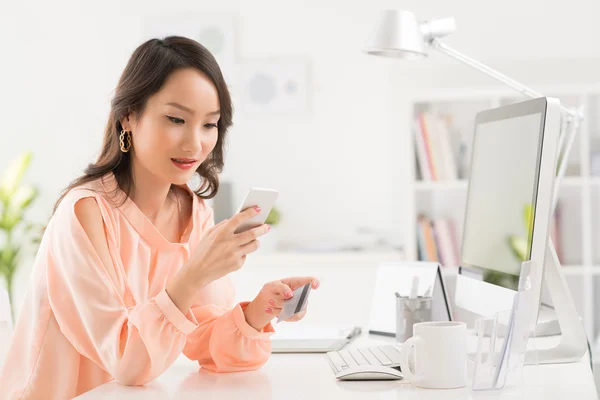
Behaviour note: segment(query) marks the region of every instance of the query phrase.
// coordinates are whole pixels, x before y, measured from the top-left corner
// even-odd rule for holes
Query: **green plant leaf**
[[[29,186],[21,186],[15,191],[13,195],[9,197],[8,202],[8,211],[12,210],[19,211],[25,210],[33,201],[38,195],[38,191],[35,187]]]
[[[512,275],[491,270],[484,272],[484,281],[490,283],[500,286],[516,290],[518,286],[518,275]]]
[[[6,210],[0,218],[0,229],[8,231],[12,231],[18,223],[19,224],[23,219],[23,214],[21,210]]]
[[[273,226],[278,224],[280,220],[281,216],[281,214],[277,208],[273,207],[270,212],[265,221],[265,223]]]
[[[20,186],[8,199],[8,205],[0,217],[0,228],[9,231],[13,229],[18,224],[23,220],[24,211],[33,201],[37,196],[38,192],[37,189],[31,186]]]
[[[0,200],[5,203],[8,203],[9,197],[13,195],[17,188],[23,176],[31,161],[32,154],[29,152],[24,153],[12,162],[4,174],[0,183]]]
[[[533,221],[535,210],[532,204],[530,203],[525,205],[523,212],[523,217],[525,225],[525,229],[527,237],[526,245],[528,250],[531,246],[532,242],[533,224]]]
[[[532,204],[526,204],[523,211],[523,220],[526,230],[530,229],[533,218],[533,208]]]
[[[1,261],[5,268],[9,273],[13,272],[16,268],[16,261],[19,251],[19,247],[8,246],[3,249],[1,253]]]
[[[0,275],[4,276],[6,278],[9,274],[8,266],[2,261],[3,254],[3,249],[0,249]]]
[[[510,247],[516,257],[521,261],[525,261],[528,254],[528,246],[527,241],[525,238],[513,235],[508,238]]]

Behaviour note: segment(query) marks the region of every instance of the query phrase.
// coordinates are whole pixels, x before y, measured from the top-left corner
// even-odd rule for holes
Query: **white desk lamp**
[[[404,59],[418,59],[426,57],[428,48],[433,48],[507,85],[531,98],[539,98],[544,96],[507,76],[445,45],[439,38],[446,36],[455,31],[455,23],[453,18],[437,19],[420,23],[412,12],[397,10],[383,10],[368,40],[365,52],[372,55]],[[565,279],[560,270],[560,264],[552,241],[549,238],[546,259],[544,279],[553,302],[562,333],[560,344],[554,348],[537,351],[538,363],[575,362],[581,360],[587,349],[587,338]],[[556,208],[561,181],[564,176],[570,151],[583,116],[581,109],[572,109],[562,106],[563,118],[559,142],[559,166],[553,196],[552,210]],[[529,358],[528,362],[536,362]]]

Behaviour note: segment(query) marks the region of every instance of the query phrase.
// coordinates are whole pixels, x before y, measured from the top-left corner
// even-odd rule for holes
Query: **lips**
[[[172,160],[177,162],[184,163],[193,163],[197,161],[196,159],[188,158],[172,158]]]
[[[191,168],[195,165],[197,161],[196,159],[186,158],[172,158],[171,160],[176,167],[186,170]]]

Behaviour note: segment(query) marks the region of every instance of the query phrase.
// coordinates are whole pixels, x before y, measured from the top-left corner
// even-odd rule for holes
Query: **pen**
[[[429,287],[426,292],[425,291],[424,297],[431,297],[432,290],[432,286],[429,286]]]
[[[417,297],[419,281],[419,277],[420,276],[417,275],[413,276],[412,285],[409,299],[416,299]]]
[[[349,339],[355,338],[354,337],[359,335],[362,331],[361,327],[357,326],[358,327],[355,327],[347,337]]]

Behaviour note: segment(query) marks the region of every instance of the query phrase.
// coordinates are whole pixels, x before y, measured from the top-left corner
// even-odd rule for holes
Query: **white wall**
[[[3,39],[0,60],[0,171],[4,170],[10,159],[26,149],[34,152],[34,161],[26,180],[40,186],[42,195],[29,217],[44,222],[60,191],[95,157],[100,144],[112,90],[131,52],[140,43],[139,26],[141,17],[179,10],[235,12],[239,17],[239,57],[307,56],[312,62],[312,115],[295,118],[236,118],[223,177],[236,181],[238,198],[249,185],[273,186],[281,191],[279,205],[285,217],[281,229],[282,239],[299,240],[348,236],[360,225],[395,232],[399,238],[403,225],[403,188],[406,183],[406,151],[399,136],[408,124],[405,99],[425,87],[477,85],[490,85],[494,82],[438,54],[426,63],[403,64],[370,57],[359,52],[377,9],[391,6],[411,9],[423,18],[455,16],[459,30],[446,41],[469,55],[487,62],[529,83],[598,81],[600,47],[595,45],[600,29],[595,20],[600,13],[600,4],[594,0],[554,1],[415,1],[398,2],[374,0],[350,6],[344,1],[169,1],[94,2],[54,1],[0,5],[0,35]],[[27,278],[30,260],[25,260],[17,281],[20,289]],[[17,304],[21,302],[22,290],[17,293]]]

